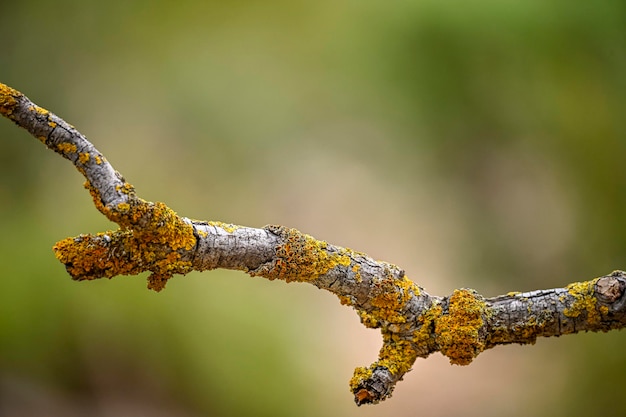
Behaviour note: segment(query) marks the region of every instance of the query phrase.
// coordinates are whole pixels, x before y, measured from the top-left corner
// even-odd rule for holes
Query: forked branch
[[[49,148],[71,161],[86,178],[85,187],[89,190],[98,211],[120,226],[118,230],[67,238],[54,245],[55,254],[74,280],[87,280],[149,272],[148,287],[159,292],[174,274],[223,268],[243,271],[253,276],[309,283],[338,295],[341,304],[354,307],[364,326],[381,330],[383,341],[378,360],[368,367],[357,368],[349,384],[357,404],[377,403],[390,396],[396,384],[411,367],[416,359],[438,351],[448,357],[453,364],[466,365],[484,350],[500,344],[533,344],[538,336],[556,336],[584,331],[608,331],[626,326],[626,274],[620,271],[589,281],[571,284],[564,288],[510,294],[486,299],[471,289],[460,289],[445,297],[431,296],[407,277],[403,270],[392,264],[375,260],[362,253],[336,246],[283,226],[269,226],[259,229],[211,221],[198,221],[179,216],[164,204],[148,202],[138,197],[134,189],[80,132],[57,116],[31,102],[25,95],[0,83],[0,113],[31,133]]]

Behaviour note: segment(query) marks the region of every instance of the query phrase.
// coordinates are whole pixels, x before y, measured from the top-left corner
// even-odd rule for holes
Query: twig
[[[349,384],[357,404],[377,403],[389,397],[398,381],[408,372],[416,359],[438,351],[448,357],[453,364],[466,365],[484,350],[502,344],[533,344],[538,336],[556,336],[584,331],[608,331],[626,326],[626,273],[618,271],[590,281],[571,284],[564,288],[510,294],[488,299],[469,289],[460,289],[445,297],[432,296],[406,277],[404,271],[392,264],[375,260],[362,253],[330,244],[289,228],[272,225],[259,229],[211,221],[199,221],[181,217],[164,204],[148,202],[138,197],[133,188],[80,132],[57,116],[31,102],[25,95],[0,83],[0,113],[31,133],[49,148],[71,161],[86,178],[86,185],[98,210],[121,227],[117,230],[63,239],[54,246],[55,254],[74,280],[87,280],[152,271],[147,281],[149,288],[159,292],[173,275],[219,268],[239,270],[254,276],[291,281],[307,282],[338,296],[341,303],[354,307],[364,326],[381,330],[383,341],[378,360],[368,367],[357,368]]]

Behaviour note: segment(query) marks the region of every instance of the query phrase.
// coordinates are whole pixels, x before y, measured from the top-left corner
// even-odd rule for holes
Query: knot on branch
[[[626,273],[618,270],[613,272],[609,275],[599,278],[595,285],[595,290],[599,302],[604,305],[608,305],[611,311],[621,311],[626,303]]]
[[[74,280],[90,280],[105,277],[110,278],[117,275],[133,275],[146,271],[152,272],[148,279],[148,288],[158,291],[163,289],[168,279],[175,274],[185,274],[192,270],[192,263],[182,256],[184,252],[192,249],[196,242],[192,226],[164,204],[148,202],[135,197],[124,203],[120,203],[115,207],[101,207],[107,216],[122,226],[119,230],[64,239],[54,246],[55,255],[65,265],[68,272]]]

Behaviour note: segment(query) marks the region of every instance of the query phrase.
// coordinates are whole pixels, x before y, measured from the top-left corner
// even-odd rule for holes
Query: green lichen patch
[[[485,318],[488,313],[485,300],[473,290],[461,289],[453,292],[449,299],[449,305],[447,313],[443,313],[441,317],[435,322],[435,337],[441,353],[448,357],[452,364],[467,365],[480,353],[485,349],[485,340],[482,334],[485,323]]]

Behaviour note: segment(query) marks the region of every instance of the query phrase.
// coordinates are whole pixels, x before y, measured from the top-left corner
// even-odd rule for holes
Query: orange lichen
[[[79,153],[79,160],[82,164],[86,164],[90,159],[90,154],[87,152],[83,152]]]
[[[590,281],[574,283],[567,286],[568,294],[575,299],[569,308],[566,308],[563,312],[565,316],[575,318],[586,312],[587,322],[591,324],[596,324],[600,322],[601,318],[600,314],[596,307],[597,300],[595,296],[595,285],[599,278]]]
[[[281,279],[288,282],[295,281],[311,281],[338,266],[349,266],[351,262],[349,250],[341,248],[336,251],[331,251],[327,243],[300,232],[295,229],[291,229],[280,226],[267,226],[269,230],[282,237],[282,242],[276,249],[275,259],[270,263],[250,273],[254,276],[262,276],[271,280],[276,279]]]
[[[76,153],[77,149],[76,145],[72,143],[62,142],[63,143],[59,143],[56,147],[59,151],[65,154],[72,153]]]
[[[448,357],[452,364],[467,365],[481,352],[485,349],[485,340],[481,333],[485,324],[485,318],[488,313],[485,301],[474,290],[462,289],[454,291],[449,300],[448,312],[443,314],[435,323],[435,337],[441,353]]]
[[[116,186],[116,190],[128,195],[134,194],[134,187],[130,184],[127,182],[125,182],[121,185]]]
[[[94,204],[98,211],[105,215],[110,220],[109,215],[110,210],[106,207],[105,207],[103,203],[99,192],[89,181],[84,182],[84,186],[89,192],[92,197]]]

